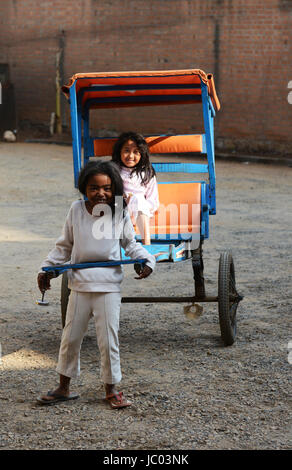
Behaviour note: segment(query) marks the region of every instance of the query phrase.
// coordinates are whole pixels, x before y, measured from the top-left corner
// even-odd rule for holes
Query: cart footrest
[[[156,258],[156,262],[176,262],[185,260],[190,257],[190,251],[188,248],[188,243],[182,242],[178,244],[160,244],[142,245],[146,250]],[[131,259],[125,256],[124,250],[122,248],[122,259],[129,260]]]

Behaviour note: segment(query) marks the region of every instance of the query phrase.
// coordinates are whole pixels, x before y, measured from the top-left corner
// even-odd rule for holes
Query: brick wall
[[[55,111],[55,91],[56,55],[59,49],[63,49],[63,81],[66,82],[73,73],[79,72],[200,68],[215,75],[215,83],[222,107],[216,118],[216,144],[221,149],[234,149],[283,153],[292,153],[292,106],[288,102],[288,83],[292,78],[292,52],[291,48],[292,30],[292,0],[59,0],[7,0],[0,3],[0,64],[8,63],[15,91],[19,124],[49,125],[51,112]],[[118,132],[131,128],[146,133],[154,133],[172,130],[176,132],[195,132],[201,129],[201,111],[196,106],[179,106],[98,111],[92,117],[93,132]],[[70,124],[69,107],[66,103],[62,122]]]

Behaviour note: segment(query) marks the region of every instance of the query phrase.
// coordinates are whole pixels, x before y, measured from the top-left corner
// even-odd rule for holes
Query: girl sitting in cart
[[[116,200],[123,201],[124,192],[122,179],[117,165],[112,162],[98,162],[90,161],[79,174],[78,189],[88,199],[75,201],[69,210],[61,237],[57,241],[55,247],[48,255],[41,267],[58,265],[68,262],[75,263],[120,260],[121,247],[125,249],[125,254],[133,259],[146,259],[146,262],[137,279],[147,278],[155,267],[155,258],[141,244],[136,242],[133,227],[124,203],[117,204]],[[120,408],[132,404],[115,388],[121,379],[118,333],[121,297],[120,286],[123,277],[121,265],[68,270],[68,286],[71,290],[67,309],[66,322],[62,336],[57,367],[60,377],[60,382],[58,388],[37,399],[40,404],[49,405],[62,401],[76,399],[78,395],[69,391],[70,380],[80,374],[80,349],[90,318],[94,316],[98,345],[101,357],[101,377],[105,385],[106,399],[113,408]],[[41,293],[50,288],[50,280],[54,275],[39,270],[38,285]],[[96,224],[102,220],[104,225],[109,221],[112,225],[114,236],[96,236]]]
[[[119,165],[124,185],[124,191],[127,198],[128,207],[131,217],[132,223],[137,225],[143,244],[150,245],[150,219],[158,209],[159,205],[158,189],[155,171],[150,162],[150,152],[146,141],[142,135],[134,132],[125,132],[120,135],[114,146],[113,151],[112,160]]]

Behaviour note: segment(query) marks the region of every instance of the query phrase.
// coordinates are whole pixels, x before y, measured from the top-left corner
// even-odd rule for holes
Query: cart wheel
[[[71,290],[68,287],[68,280],[67,271],[65,271],[62,276],[61,291],[61,312],[62,328],[64,328],[66,320],[66,316],[68,301]]]
[[[238,303],[243,298],[237,294],[235,283],[235,274],[233,260],[232,256],[230,252],[225,252],[220,255],[218,278],[218,296],[219,318],[221,337],[225,346],[229,346],[234,343],[236,335],[236,314]]]

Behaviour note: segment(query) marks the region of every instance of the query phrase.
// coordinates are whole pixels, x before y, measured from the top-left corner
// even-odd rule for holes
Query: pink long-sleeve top
[[[128,205],[128,209],[131,215],[136,218],[139,211],[151,218],[159,207],[159,201],[157,181],[154,175],[149,182],[144,186],[141,181],[141,177],[135,173],[132,173],[132,168],[121,167],[121,176],[123,180],[124,186],[124,191],[127,196],[132,195]]]

